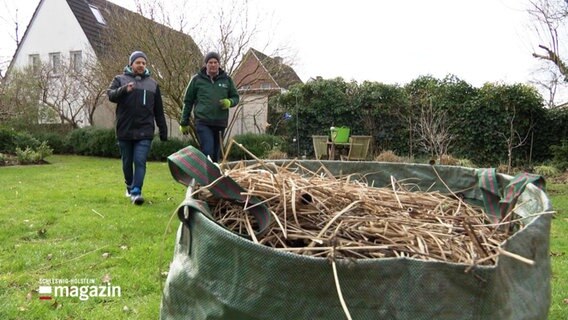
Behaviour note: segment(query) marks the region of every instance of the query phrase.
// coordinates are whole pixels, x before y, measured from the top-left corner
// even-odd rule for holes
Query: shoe
[[[138,205],[142,205],[144,203],[144,199],[141,194],[136,194],[138,195],[131,195],[131,197],[130,197],[133,204]]]
[[[131,197],[131,194],[129,190],[127,189],[125,192],[125,197]]]
[[[130,196],[131,202],[134,204],[139,205],[143,204],[144,200],[144,199],[141,194],[141,189],[137,187],[135,187],[131,189]]]

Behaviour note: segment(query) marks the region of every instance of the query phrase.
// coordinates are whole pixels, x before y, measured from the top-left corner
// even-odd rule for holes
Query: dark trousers
[[[122,163],[122,168],[126,186],[129,191],[137,188],[141,193],[146,171],[146,162],[151,146],[151,140],[119,140],[119,145]]]
[[[216,126],[210,126],[198,123],[196,126],[197,135],[199,140],[201,152],[206,156],[209,156],[213,162],[218,162],[220,154],[221,146],[221,140],[224,133],[225,128]]]

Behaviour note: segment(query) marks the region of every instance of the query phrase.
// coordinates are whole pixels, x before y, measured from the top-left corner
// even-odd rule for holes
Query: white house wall
[[[66,0],[44,0],[29,28],[25,38],[21,44],[13,66],[21,68],[27,66],[29,61],[29,55],[34,54],[39,54],[42,62],[49,62],[49,53],[60,52],[63,58],[69,59],[69,55],[71,51],[83,51],[83,58],[93,55],[93,49],[77,20],[68,5]],[[62,60],[62,63],[68,63],[69,61]]]
[[[267,119],[267,108],[268,98],[266,94],[243,94],[240,98],[239,108],[231,108],[229,119],[231,120],[237,113],[234,123],[230,132],[227,132],[229,137],[246,133],[265,133],[268,122]],[[238,112],[240,108],[242,111]]]

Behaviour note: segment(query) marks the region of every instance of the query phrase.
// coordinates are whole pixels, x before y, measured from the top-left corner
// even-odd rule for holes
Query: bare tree
[[[22,70],[13,70],[9,78],[4,79],[0,86],[0,123],[13,122],[18,122],[24,125],[35,124],[38,122],[38,107],[40,92],[35,77],[32,77],[32,68],[26,68]]]
[[[94,57],[87,56],[85,62],[81,68],[80,72],[76,72],[75,78],[79,83],[78,85],[81,90],[79,93],[82,104],[85,111],[90,125],[98,125],[95,121],[95,114],[98,109],[107,98],[106,93],[109,84],[109,80],[104,71],[102,71],[103,65],[97,61]]]
[[[417,126],[415,123],[415,116],[412,111],[410,106],[408,107],[401,107],[397,109],[394,113],[397,119],[399,119],[401,124],[405,125],[408,132],[408,156],[410,159],[414,158],[415,132],[414,132]]]
[[[285,56],[289,49],[271,41],[275,37],[270,37],[266,32],[272,29],[263,29],[262,34],[267,40],[264,44],[259,43],[262,25],[270,15],[264,12],[253,14],[248,0],[230,1],[225,5],[219,5],[212,22],[213,38],[203,41],[205,51],[216,51],[220,53],[223,69],[232,76],[243,61],[249,49],[257,45],[261,46],[256,48],[263,51],[270,47],[274,48],[271,52],[269,57],[260,56],[261,61],[252,68],[247,68],[245,74],[241,68],[239,80],[234,78],[236,88],[249,87],[254,87],[257,82],[262,80],[257,78],[259,72],[264,66],[269,68],[268,72],[274,75],[278,72],[277,68],[284,66],[282,56]],[[241,91],[241,101],[232,114],[224,137],[226,141],[236,125],[245,123],[249,125],[248,129],[258,133],[264,133],[269,125],[267,121],[268,107],[268,96],[250,94],[246,91]],[[287,58],[286,65],[293,65],[293,58]],[[244,105],[249,106],[247,110],[242,109]],[[271,56],[278,57],[275,61]],[[271,91],[268,95],[275,94]],[[274,63],[277,59],[278,63]]]
[[[40,90],[40,100],[43,106],[52,112],[49,112],[59,119],[57,122],[62,123],[70,123],[75,129],[82,126],[91,125],[89,118],[90,109],[83,103],[94,99],[97,100],[100,95],[100,90],[95,90],[93,99],[90,91],[91,86],[86,81],[91,78],[84,76],[90,72],[83,70],[79,70],[70,63],[62,63],[57,66],[46,64],[42,64],[38,73],[34,75]],[[43,122],[51,122],[55,120],[50,117],[42,119]],[[68,61],[63,56],[61,61]]]
[[[546,102],[547,106],[552,108],[556,106],[555,102],[559,88],[563,85],[562,75],[558,73],[558,70],[552,70],[548,68],[542,68],[538,72],[543,75],[542,79],[536,78],[530,81],[534,85],[541,88],[546,92],[548,97]]]
[[[532,53],[532,56],[544,62],[548,65],[548,72],[542,73],[542,77],[547,80],[535,82],[551,94],[549,100],[549,105],[555,105],[550,101],[554,101],[558,87],[564,83],[557,80],[561,78],[565,84],[568,80],[568,67],[562,57],[567,53],[562,45],[568,40],[568,35],[565,31],[568,14],[568,3],[564,0],[529,0],[530,5],[527,11],[532,18],[534,22],[532,26],[533,31],[537,36],[539,40],[538,49]]]
[[[196,43],[188,34],[164,25],[163,19],[170,16],[169,8],[164,5],[165,1],[137,1],[138,13],[123,10],[111,5],[106,8],[105,13],[107,27],[102,35],[104,49],[99,57],[100,66],[97,70],[100,79],[105,79],[107,87],[115,75],[122,73],[128,63],[128,58],[131,52],[137,50],[144,51],[148,57],[148,67],[153,77],[159,84],[160,89],[164,104],[164,111],[168,119],[175,120],[180,118],[183,105],[183,99],[186,87],[191,77],[201,65],[203,56]],[[168,125],[170,132],[177,129],[177,121]],[[196,136],[193,129],[191,135],[194,141]],[[182,25],[186,22],[179,20],[178,24]]]
[[[128,63],[128,55],[135,50],[143,50],[149,58],[148,65],[154,77],[159,83],[161,92],[164,99],[165,114],[174,119],[179,119],[181,111],[185,89],[191,77],[198,69],[202,62],[202,54],[193,39],[188,35],[172,29],[134,13],[124,16],[123,11],[121,14],[115,13],[109,17],[107,33],[105,34],[106,44],[105,56],[100,60],[103,64],[102,72],[106,72],[106,78],[111,79],[115,75],[121,72]]]
[[[225,71],[229,74],[233,74],[233,72],[259,32],[258,27],[258,22],[253,20],[250,15],[249,10],[248,1],[244,0],[242,4],[237,1],[232,3],[230,8],[222,8],[217,12],[218,30],[219,38],[215,40],[216,46],[216,50],[220,53]]]
[[[513,106],[507,108],[508,114],[507,118],[508,124],[508,132],[501,132],[497,133],[504,139],[507,147],[508,162],[507,169],[507,174],[511,173],[512,165],[513,153],[514,149],[524,146],[526,144],[529,137],[533,131],[534,124],[531,118],[530,121],[530,126],[523,137],[518,130],[515,125],[516,113],[516,108],[513,104]]]
[[[432,156],[436,156],[438,160],[441,160],[447,153],[449,147],[454,138],[450,131],[452,125],[449,121],[447,114],[444,110],[438,108],[434,108],[431,101],[427,107],[421,106],[421,111],[419,116],[416,120],[416,131],[419,136],[419,142]]]
[[[12,48],[16,48],[19,42],[19,33],[18,10],[14,8],[5,1],[7,0],[2,0],[0,3],[0,29],[2,29],[4,34],[8,35],[13,42],[12,44],[4,43],[2,44],[2,48],[0,48],[0,80],[4,77],[2,74],[7,68],[10,62],[11,58],[10,52]]]
[[[56,66],[46,63],[21,69],[15,68],[11,70],[10,77],[5,79],[4,89],[7,93],[7,99],[11,105],[23,110],[22,106],[35,106],[35,119],[32,123],[50,123],[54,122],[70,124],[74,128],[91,125],[96,125],[94,115],[104,99],[109,80],[100,72],[101,66],[92,56],[87,55],[82,57],[81,61],[72,61],[67,56],[61,55]],[[5,115],[13,119],[23,117],[20,112],[11,112],[5,113],[9,106],[2,110]]]
[[[107,28],[110,32],[104,35],[105,49],[105,56],[100,59],[102,66],[100,71],[110,81],[115,74],[120,73],[125,66],[128,55],[134,50],[141,50],[147,53],[149,60],[149,67],[159,84],[164,101],[165,113],[171,119],[180,119],[185,90],[191,78],[203,65],[203,52],[211,50],[218,51],[222,58],[222,68],[231,75],[243,57],[244,52],[251,46],[259,33],[260,25],[260,18],[251,16],[248,0],[231,1],[228,6],[215,3],[203,2],[200,8],[198,0],[178,0],[173,2],[160,0],[156,1],[135,0],[138,14],[115,13],[110,5],[107,11]],[[184,13],[189,12],[198,12],[203,8],[215,13],[208,19],[199,18],[192,20]],[[244,98],[232,114],[231,124],[237,122],[235,118],[244,114],[242,107],[245,102],[250,103],[251,97]],[[195,127],[191,125],[190,135],[196,140]],[[230,126],[226,132],[232,131]],[[175,4],[175,11],[171,10]],[[265,124],[259,124],[260,128]],[[237,88],[241,85],[236,83]]]

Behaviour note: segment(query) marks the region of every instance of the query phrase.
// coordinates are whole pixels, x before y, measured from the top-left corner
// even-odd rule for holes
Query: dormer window
[[[105,25],[106,25],[106,22],[101,13],[98,7],[91,5],[89,5],[90,8],[98,23]]]

